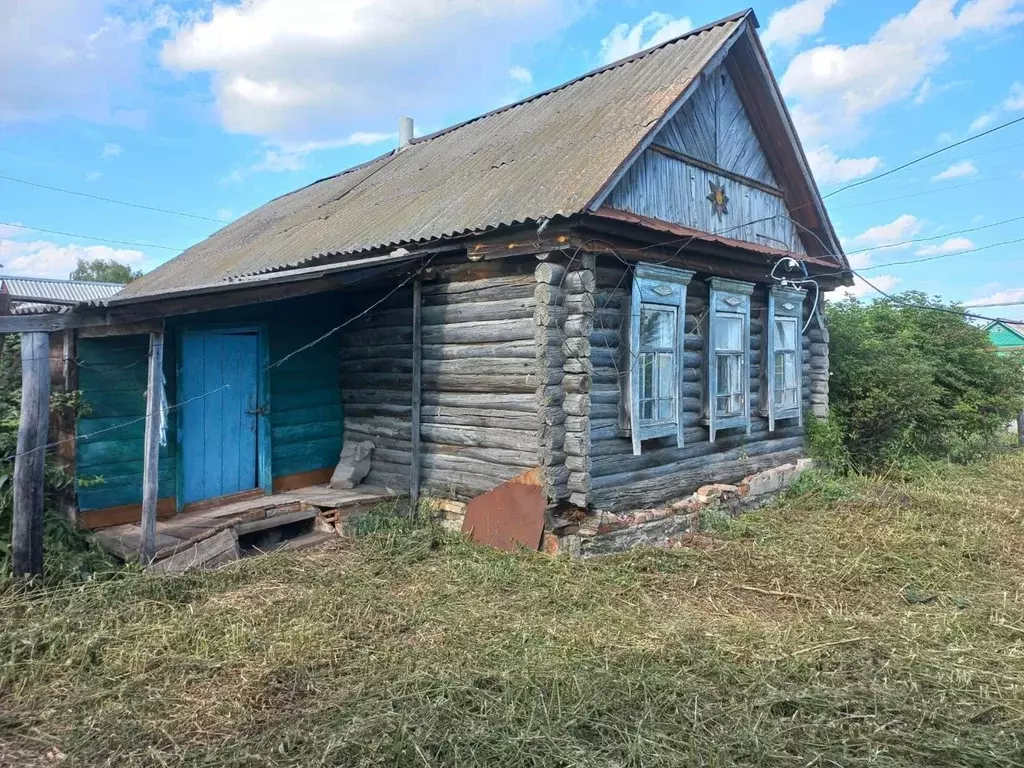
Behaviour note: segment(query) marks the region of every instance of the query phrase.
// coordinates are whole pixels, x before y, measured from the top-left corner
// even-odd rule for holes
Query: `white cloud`
[[[392,133],[374,132],[357,132],[349,136],[338,140],[312,141],[297,143],[283,143],[266,150],[263,161],[253,166],[251,170],[286,171],[304,170],[309,154],[322,150],[335,149],[352,146],[370,146],[388,141],[397,142],[397,135]]]
[[[1024,110],[1024,82],[1015,82],[1011,87],[1009,95],[1007,96],[1002,105],[1005,110],[1012,111]]]
[[[103,174],[98,171],[94,171],[87,173],[85,177],[87,181],[95,181],[101,178]]]
[[[809,149],[806,154],[816,180],[822,184],[841,183],[869,175],[881,166],[883,161],[880,157],[875,156],[860,158],[840,158],[826,145],[820,147]]]
[[[994,123],[998,115],[996,111],[992,111],[981,115],[972,122],[968,129],[970,133],[976,133],[984,130]]]
[[[225,208],[221,208],[217,210],[215,215],[217,219],[224,221],[229,221],[233,219],[233,212],[229,209]]]
[[[509,71],[509,76],[518,82],[524,84],[531,84],[533,80],[533,76],[530,70],[521,66],[513,66]]]
[[[951,133],[947,132],[941,132],[936,138],[936,143],[943,145],[951,143],[954,141],[954,137]]]
[[[910,214],[903,214],[888,224],[878,225],[868,229],[850,240],[850,245],[873,248],[891,247],[898,243],[911,239],[921,231],[923,224],[921,220]]]
[[[636,53],[641,50],[658,45],[693,30],[692,20],[687,16],[676,18],[661,12],[653,12],[631,27],[628,23],[618,23],[601,42],[601,58],[604,63],[609,63]]]
[[[935,175],[931,179],[932,182],[961,178],[971,176],[977,174],[978,170],[973,161],[967,160],[954,163],[941,172]]]
[[[965,307],[999,304],[1024,301],[1024,288],[1018,288],[999,291],[979,298],[973,299],[963,302]]]
[[[868,298],[881,298],[876,288],[887,293],[891,293],[901,279],[891,275],[873,275],[869,277],[871,286],[860,276],[854,276],[854,287],[839,287],[836,292],[839,298],[850,297],[857,299]]]
[[[239,5],[215,4],[202,18],[190,23],[164,45],[161,58],[166,67],[179,72],[209,73],[221,121],[229,131],[259,135],[278,142],[326,141],[364,131],[390,130],[399,116],[406,113],[427,124],[449,122],[452,110],[461,113],[486,104],[508,79],[515,47],[554,34],[575,20],[581,0],[508,0],[502,3],[463,0],[250,0]]]
[[[923,256],[942,255],[949,254],[971,249],[975,247],[974,242],[967,238],[963,237],[952,237],[940,244],[923,246],[916,251],[916,255]]]
[[[6,274],[33,277],[67,278],[74,269],[78,259],[112,259],[138,269],[151,266],[151,261],[145,253],[137,250],[112,248],[104,245],[94,245],[84,246],[76,244],[62,245],[47,241],[31,241],[8,239],[4,235],[20,234],[0,231],[0,261]]]
[[[914,99],[914,103],[918,105],[924,104],[930,97],[933,94],[934,88],[933,82],[931,78],[927,78],[921,85]]]
[[[170,25],[174,12],[149,2],[132,5],[120,0],[35,0],[20,2],[0,2],[0,72],[10,74],[0,78],[0,122],[43,119],[68,115],[103,121],[115,120],[122,111],[129,117],[135,85],[145,68],[146,42],[155,29]]]
[[[766,48],[775,47],[793,48],[805,38],[819,33],[823,27],[827,12],[836,4],[837,0],[801,0],[772,14],[765,30],[761,35],[761,41]]]
[[[803,138],[810,141],[826,141],[829,137],[857,132],[864,117],[882,108],[911,97],[931,73],[948,59],[950,44],[970,34],[999,32],[1024,20],[1024,0],[969,0],[957,7],[957,0],[919,0],[909,12],[895,16],[882,25],[866,43],[848,46],[822,45],[800,53],[791,61],[780,82],[787,99],[798,102],[792,111]]]
[[[105,143],[101,153],[101,159],[107,159],[121,155],[124,149],[119,145],[115,143]]]

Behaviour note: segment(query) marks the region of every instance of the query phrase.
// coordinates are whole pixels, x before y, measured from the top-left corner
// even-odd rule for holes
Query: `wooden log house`
[[[760,42],[754,14],[747,10],[460,125],[405,142],[392,152],[267,203],[105,300],[88,302],[56,317],[4,318],[6,332],[73,332],[78,386],[85,403],[73,431],[78,517],[89,528],[171,519],[242,498],[293,493],[326,483],[346,440],[374,444],[367,488],[447,499],[467,500],[534,469],[551,513],[570,505],[591,513],[649,506],[685,495],[708,482],[728,482],[803,456],[805,418],[828,413],[828,335],[821,310],[823,292],[851,281],[846,261]]]

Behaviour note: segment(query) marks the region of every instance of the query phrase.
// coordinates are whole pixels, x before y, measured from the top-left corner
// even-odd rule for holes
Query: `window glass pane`
[[[658,370],[658,380],[657,395],[661,404],[659,408],[659,418],[665,419],[671,417],[672,402],[675,394],[674,354],[668,353],[662,353],[657,356]]]
[[[797,324],[795,318],[777,318],[775,321],[775,348],[778,350],[795,350],[796,346],[796,342]]]
[[[746,394],[743,378],[742,356],[738,354],[718,354],[717,359],[717,368],[718,380],[716,396],[718,412],[722,415],[731,415],[742,412]]]
[[[649,399],[654,397],[654,355],[650,353],[640,353],[638,362],[639,366],[640,381],[639,396],[642,399]]]
[[[796,387],[798,380],[796,369],[796,360],[795,353],[792,352],[785,355],[785,363],[784,367],[785,375],[785,386],[788,388]]]
[[[717,395],[727,395],[731,392],[730,385],[730,363],[731,357],[728,355],[717,355]]]
[[[652,347],[666,349],[674,348],[675,340],[676,312],[673,308],[645,304],[641,306],[640,329],[640,343],[642,347]]]
[[[786,354],[781,352],[777,352],[774,357],[774,388],[776,391],[776,402],[778,402],[778,393],[786,387],[785,366]]]
[[[715,319],[715,349],[723,351],[743,351],[743,318],[736,316],[719,314]]]

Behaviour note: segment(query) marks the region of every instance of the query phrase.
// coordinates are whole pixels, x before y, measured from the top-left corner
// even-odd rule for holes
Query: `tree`
[[[827,305],[831,344],[830,404],[845,453],[855,467],[872,470],[904,460],[919,458],[966,460],[979,453],[999,435],[1024,405],[1024,380],[1020,360],[998,355],[986,333],[953,308],[915,291],[895,297],[876,300],[869,304],[850,300]]]
[[[90,260],[78,259],[76,268],[70,273],[70,280],[116,283],[126,284],[143,275],[142,271],[132,271],[130,267],[111,259],[109,260],[99,258]]]

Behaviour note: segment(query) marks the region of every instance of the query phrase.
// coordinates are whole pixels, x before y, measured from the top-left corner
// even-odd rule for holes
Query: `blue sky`
[[[189,218],[119,206],[0,179],[0,256],[5,272],[65,277],[78,257],[113,257],[147,270],[274,196],[368,159],[394,146],[397,117],[411,114],[421,135],[566,80],[598,65],[736,11],[735,3],[568,0],[278,0],[160,2],[152,0],[5,0],[0,6],[0,175],[201,216]],[[824,193],[1024,114],[1024,0],[803,0],[756,4],[761,34]],[[830,213],[855,266],[886,290],[918,289],[953,300],[980,302],[1024,301],[1024,243],[996,245],[1024,237],[1024,220],[956,234],[1024,215],[1024,128],[1022,122],[878,181],[827,198]],[[1024,319],[1024,306],[978,311]],[[923,261],[930,257],[988,246],[986,251]],[[892,248],[885,246],[921,237],[935,239]]]

